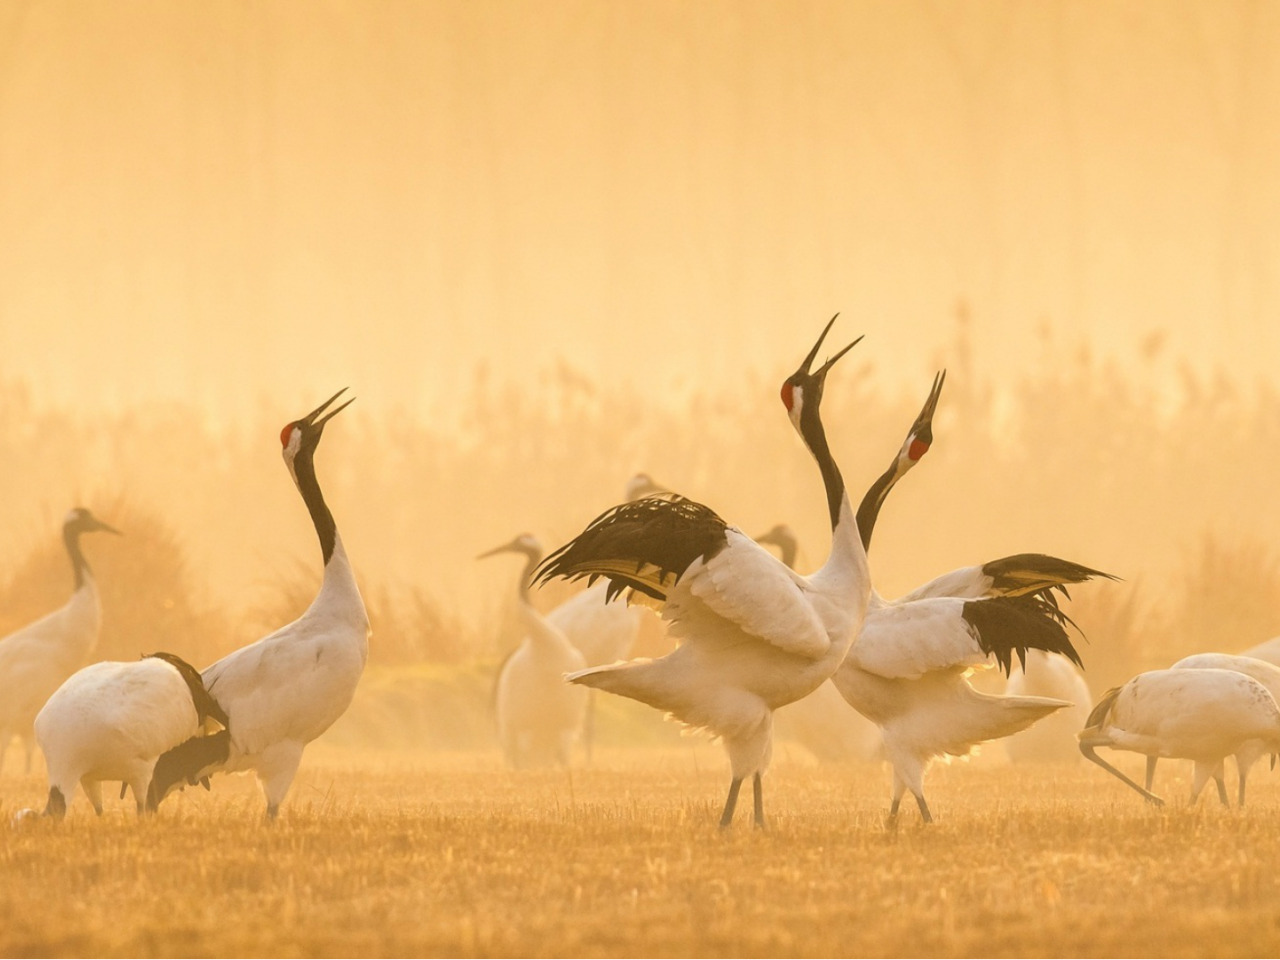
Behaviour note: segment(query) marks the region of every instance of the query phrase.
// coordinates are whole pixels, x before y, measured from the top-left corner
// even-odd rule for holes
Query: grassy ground
[[[770,830],[749,829],[749,795],[733,830],[715,828],[726,782],[718,748],[702,743],[676,751],[610,751],[589,771],[510,774],[489,754],[356,761],[338,751],[311,753],[278,822],[267,825],[253,781],[235,776],[170,799],[157,817],[137,822],[128,803],[113,803],[99,820],[79,796],[67,821],[8,823],[16,808],[38,803],[42,781],[9,771],[0,786],[0,955],[661,955],[1275,955],[1280,942],[1280,786],[1258,766],[1248,809],[1226,811],[1210,796],[1187,808],[1185,764],[1165,763],[1156,787],[1172,802],[1158,811],[1097,768],[1015,768],[988,761],[933,769],[927,784],[938,823],[921,827],[913,808],[896,830],[884,824],[887,776],[877,765],[816,766],[783,756],[765,783]]]

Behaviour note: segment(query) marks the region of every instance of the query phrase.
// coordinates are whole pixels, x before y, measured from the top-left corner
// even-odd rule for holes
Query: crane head
[[[754,538],[757,543],[775,546],[781,551],[783,562],[789,567],[794,567],[794,563],[798,550],[798,539],[793,529],[785,523],[779,523],[765,533]]]
[[[78,534],[98,531],[121,535],[121,531],[98,519],[88,508],[77,507],[69,511],[64,521],[64,532]]]
[[[348,388],[344,387],[314,410],[302,418],[291,422],[284,427],[281,433],[281,441],[284,455],[287,461],[292,462],[302,451],[313,452],[319,441],[326,423],[352,402],[355,398],[350,399],[325,414],[325,410]]]
[[[802,422],[807,419],[806,408],[812,412],[807,416],[816,416],[820,403],[825,379],[832,366],[861,340],[861,336],[831,357],[817,371],[811,368],[823,341],[839,314],[835,314],[823,330],[818,339],[796,372],[785,380],[781,389],[781,398],[795,427],[803,434]]]
[[[918,416],[910,429],[899,454],[899,464],[903,472],[919,461],[930,448],[933,441],[932,420],[947,372],[943,370],[936,374],[930,393]]]
[[[533,535],[529,533],[523,533],[508,542],[478,555],[475,559],[482,559],[502,553],[515,553],[529,557],[542,558],[542,546],[539,540]]]

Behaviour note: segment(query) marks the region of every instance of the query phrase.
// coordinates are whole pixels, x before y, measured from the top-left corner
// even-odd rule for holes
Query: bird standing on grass
[[[144,812],[147,793],[158,758],[165,751],[197,735],[207,718],[226,726],[228,718],[206,690],[196,669],[171,653],[156,653],[132,662],[105,661],[90,665],[73,674],[49,699],[35,719],[35,731],[48,765],[49,793],[45,814],[62,818],[79,782],[98,815],[103,813],[101,782],[119,780],[132,791],[139,815]]]
[[[824,483],[832,534],[831,552],[824,566],[808,577],[797,575],[738,528],[729,526],[707,506],[676,496],[650,497],[612,508],[544,561],[536,576],[541,582],[553,577],[609,579],[609,597],[627,588],[658,603],[681,645],[665,657],[600,666],[570,674],[568,680],[642,701],[721,738],[731,759],[732,778],[720,823],[730,825],[743,779],[752,777],[755,825],[764,826],[762,779],[772,752],[772,711],[813,691],[836,670],[863,622],[870,586],[866,556],[842,477],[829,448],[819,413],[825,380],[831,368],[854,344],[848,345],[815,371],[811,367],[834,316],[797,371],[785,380],[780,394],[792,424],[816,461]]]
[[[1280,753],[1280,709],[1267,687],[1252,677],[1233,669],[1190,667],[1145,672],[1106,693],[1094,707],[1083,730],[1078,734],[1079,747],[1084,756],[1127,784],[1150,802],[1160,806],[1164,801],[1098,756],[1095,748],[1102,746],[1145,754],[1150,772],[1152,758],[1164,757],[1190,759],[1196,762],[1190,799],[1193,803],[1226,756],[1254,749],[1253,740],[1263,752]],[[1225,804],[1225,788],[1220,783],[1220,795]]]
[[[77,507],[68,513],[63,524],[63,540],[72,565],[74,584],[72,596],[64,606],[0,640],[0,772],[10,740],[16,735],[22,740],[26,753],[26,771],[30,772],[34,736],[33,723],[36,715],[59,686],[88,660],[98,642],[101,620],[101,605],[96,581],[80,547],[80,537],[86,533],[102,531],[119,535],[119,531],[98,519],[87,508]]]
[[[340,391],[305,417],[287,424],[281,434],[283,460],[309,512],[322,550],[324,569],[320,590],[303,616],[266,637],[223,658],[202,671],[205,686],[230,719],[230,729],[210,736],[195,738],[166,753],[159,761],[148,799],[154,808],[173,788],[195,783],[214,772],[256,771],[266,797],[268,818],[274,818],[292,783],[306,745],[326,731],[344,713],[351,702],[368,656],[369,620],[332,514],[323,498],[315,470],[314,455],[326,424],[352,401],[323,413],[345,391]]]
[[[873,590],[861,633],[831,680],[848,703],[881,728],[886,755],[894,771],[889,819],[897,818],[903,794],[910,789],[925,823],[933,819],[923,792],[923,776],[934,757],[967,756],[977,744],[1010,735],[1071,703],[1046,697],[986,695],[974,689],[967,680],[968,671],[995,661],[1008,675],[1014,654],[1024,661],[1028,650],[1039,649],[1062,654],[1078,664],[1080,660],[1063,627],[1067,622],[1050,590],[1104,573],[1056,558],[1026,554],[978,567],[962,568],[928,583],[902,599],[887,601]],[[932,444],[932,419],[946,374],[938,374],[923,408],[890,466],[868,490],[857,513],[864,544],[868,547],[879,512],[890,490],[922,458]]]
[[[481,554],[480,559],[507,552],[522,555],[527,559],[520,577],[518,592],[519,613],[525,632],[520,644],[501,665],[493,694],[499,737],[508,764],[517,768],[553,763],[569,766],[573,748],[582,731],[586,713],[588,691],[565,683],[564,674],[586,667],[583,655],[560,631],[534,608],[529,597],[529,580],[543,553],[540,542],[530,534],[523,534],[508,543]]]

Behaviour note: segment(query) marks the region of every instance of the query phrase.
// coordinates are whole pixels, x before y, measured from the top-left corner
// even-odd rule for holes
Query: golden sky
[[[1280,4],[1240,2],[580,2],[114,2],[3,0],[0,12],[0,375],[28,379],[41,400],[125,404],[185,397],[232,414],[269,397],[303,403],[350,382],[372,412],[400,407],[439,414],[478,370],[529,384],[560,359],[600,381],[623,377],[659,394],[696,382],[723,383],[747,371],[786,372],[823,319],[838,310],[867,337],[867,357],[900,380],[952,361],[957,299],[971,305],[974,367],[994,382],[1040,348],[1043,325],[1131,366],[1150,334],[1165,332],[1166,355],[1248,376],[1270,372],[1280,339],[1280,56]]]

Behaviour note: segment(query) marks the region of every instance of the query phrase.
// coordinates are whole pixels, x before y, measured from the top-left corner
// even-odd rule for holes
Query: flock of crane
[[[795,540],[784,525],[754,540],[701,504],[671,493],[638,474],[624,500],[550,555],[527,533],[483,555],[513,553],[526,558],[517,593],[524,638],[499,669],[494,696],[500,743],[510,764],[566,763],[589,717],[593,689],[638,700],[721,739],[733,771],[720,823],[731,824],[743,780],[752,782],[754,823],[764,826],[763,777],[771,761],[775,711],[794,703],[837,696],[878,728],[884,757],[892,767],[891,819],[909,790],[924,821],[933,819],[922,785],[927,766],[938,756],[968,754],[977,744],[1014,735],[1089,698],[1059,599],[1068,586],[1111,575],[1044,554],[1024,553],[954,570],[890,601],[872,589],[868,553],[877,517],[890,491],[922,458],[932,443],[932,420],[946,375],[940,373],[896,456],[854,509],[826,438],[820,410],[827,375],[857,340],[813,367],[834,316],[780,392],[789,420],[819,467],[831,526],[831,549],[823,566],[807,576],[794,570]],[[345,550],[317,479],[313,458],[327,422],[344,408],[340,392],[281,432],[284,461],[315,526],[325,566],[316,599],[299,619],[201,670],[160,651],[138,661],[85,663],[96,641],[101,613],[94,579],[79,545],[83,533],[116,531],[81,507],[69,513],[62,528],[76,587],[66,606],[0,641],[0,766],[14,736],[24,741],[29,771],[34,739],[46,758],[49,786],[44,815],[63,816],[78,784],[100,814],[104,780],[132,792],[139,813],[156,809],[170,792],[225,772],[255,771],[273,819],[290,788],[306,745],[331,726],[350,705],[368,656],[369,622]],[[1223,760],[1236,756],[1240,804],[1250,766],[1263,756],[1280,754],[1280,670],[1272,644],[1246,655],[1202,654],[1136,677],[1103,695],[1076,736],[1080,752],[1156,804],[1151,788],[1158,757],[1194,760],[1193,800],[1211,778],[1227,804]],[[679,645],[662,658],[627,659],[646,605],[657,608]],[[588,588],[546,615],[537,612],[529,590],[556,577],[588,581]],[[1147,755],[1146,786],[1138,784],[1097,754],[1099,745]],[[981,692],[968,681],[974,668],[999,666],[1010,681],[1002,694]]]

